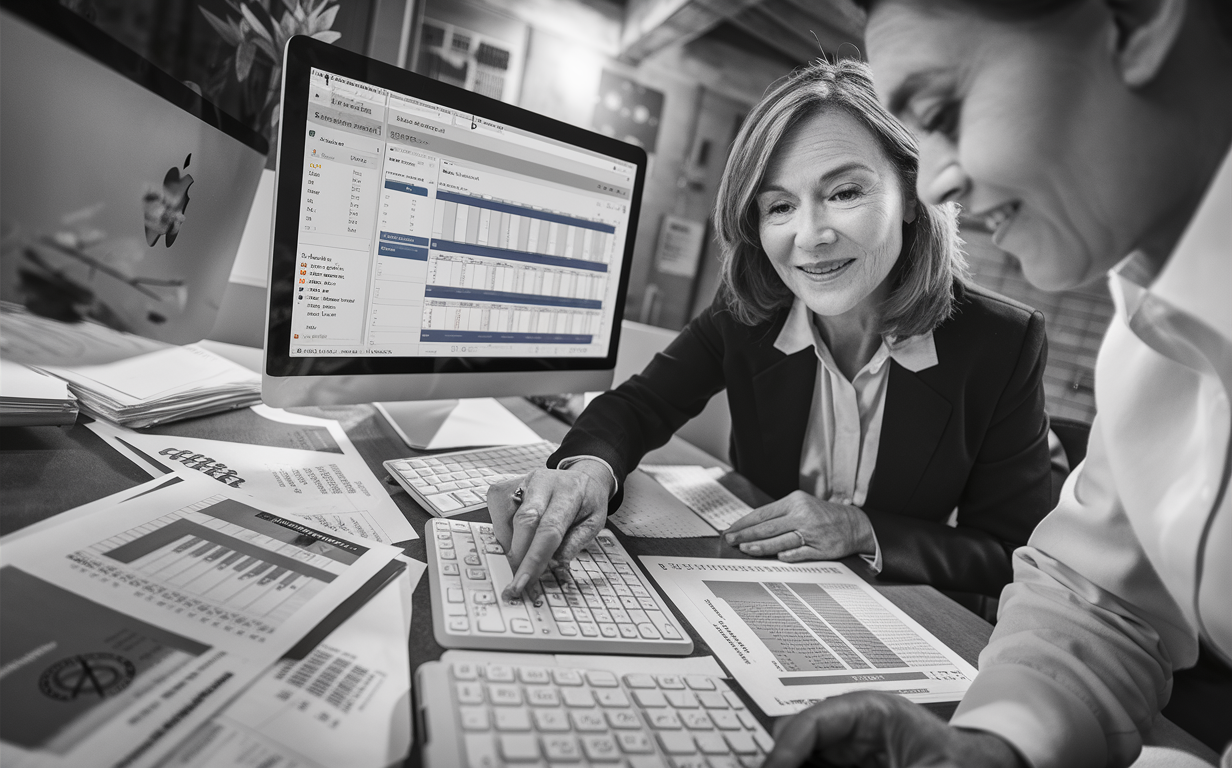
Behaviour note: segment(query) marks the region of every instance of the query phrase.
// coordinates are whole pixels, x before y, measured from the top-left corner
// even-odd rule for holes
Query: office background
[[[841,0],[372,0],[298,0],[310,19],[302,29],[338,45],[563,121],[641,144],[651,156],[625,318],[676,331],[711,302],[718,287],[718,255],[708,218],[731,141],[743,117],[771,83],[818,54],[860,55],[863,12]],[[182,80],[191,81],[218,102],[230,104],[260,130],[268,131],[273,119],[268,87],[278,73],[250,30],[244,30],[240,5],[261,6],[277,21],[285,6],[266,0],[66,0],[114,35]],[[1094,415],[1093,374],[1096,352],[1113,310],[1103,283],[1068,292],[1046,293],[1027,284],[1016,262],[994,247],[976,224],[963,227],[975,281],[1039,309],[1046,315],[1050,349],[1045,385],[1049,414],[1089,422]],[[263,325],[263,265],[243,264],[248,254],[242,250],[213,338],[240,343]]]

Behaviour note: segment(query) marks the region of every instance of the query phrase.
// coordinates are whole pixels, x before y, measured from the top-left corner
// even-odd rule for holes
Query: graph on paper
[[[275,632],[282,624],[356,561],[365,549],[337,540],[330,542],[304,526],[224,497],[214,496],[68,555],[78,568],[101,580],[109,581],[165,611],[259,641]]]
[[[895,693],[919,702],[958,700],[976,674],[974,668],[841,563],[819,562],[794,564],[755,560],[643,557],[643,561],[665,594],[768,715],[776,716],[793,713],[823,698],[865,688]]]

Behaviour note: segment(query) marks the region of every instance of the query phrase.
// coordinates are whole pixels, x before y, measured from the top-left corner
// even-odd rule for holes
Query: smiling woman
[[[735,141],[720,188],[714,221],[723,256],[724,287],[719,296],[645,371],[591,403],[543,470],[489,491],[489,509],[517,570],[514,586],[536,577],[551,560],[568,560],[602,527],[628,472],[726,387],[732,415],[731,461],[736,469],[776,499],[729,527],[725,540],[747,554],[798,562],[860,555],[886,578],[935,584],[975,607],[1010,580],[1009,557],[1049,509],[1051,490],[1041,378],[1046,355],[1041,314],[968,284],[952,206],[924,204],[915,194],[919,152],[911,134],[876,101],[868,68],[855,61],[817,62],[785,79],[754,108]],[[526,489],[519,508],[510,495],[518,486]]]

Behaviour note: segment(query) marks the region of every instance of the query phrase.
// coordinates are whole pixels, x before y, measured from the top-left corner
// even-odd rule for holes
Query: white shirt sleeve
[[[1066,481],[1058,507],[1037,527],[1028,544],[1014,553],[1015,581],[1002,592],[998,625],[980,658],[979,673],[951,721],[952,726],[996,733],[1016,747],[1033,768],[1056,768],[1073,765],[1126,766],[1136,758],[1142,746],[1142,734],[1169,698],[1172,668],[1191,665],[1198,655],[1195,632],[1151,565],[1118,497],[1098,416],[1092,428],[1088,457]]]
[[[615,473],[610,464],[603,459],[596,456],[588,455],[582,455],[565,458],[561,460],[557,465],[557,469],[564,470],[583,460],[593,461],[601,464],[607,470],[611,477],[613,482],[613,488],[608,500],[614,497],[619,487],[619,482],[616,477]]]

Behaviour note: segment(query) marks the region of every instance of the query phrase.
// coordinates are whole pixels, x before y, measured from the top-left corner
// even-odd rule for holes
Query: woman
[[[818,62],[781,83],[752,112],[735,141],[718,195],[715,220],[724,260],[721,296],[640,374],[591,404],[547,464],[522,482],[525,497],[515,516],[511,495],[518,483],[494,486],[488,498],[494,522],[518,567],[509,593],[517,593],[553,559],[568,560],[603,526],[608,509],[620,505],[619,486],[646,452],[662,444],[717,392],[726,387],[732,415],[733,467],[776,499],[732,525],[725,538],[746,553],[794,561],[862,555],[888,579],[931,583],[946,590],[995,596],[1010,579],[1009,554],[1027,538],[1050,504],[1049,462],[1041,378],[1046,356],[1043,316],[967,284],[951,206],[926,205],[916,198],[917,150],[912,136],[878,104],[866,66],[850,62]],[[946,525],[956,508],[956,526]]]
[[[1144,747],[1163,714],[1223,754],[1222,766],[1232,766],[1232,511],[1229,400],[1232,396],[1232,229],[1232,7],[1224,0],[1003,0],[997,2],[877,0],[870,7],[865,46],[884,102],[921,136],[920,198],[930,202],[953,200],[995,225],[994,241],[1020,259],[1028,279],[1044,288],[1073,287],[1106,273],[1117,308],[1100,351],[1094,390],[1098,409],[1085,461],[1066,484],[1060,503],[1015,556],[1015,581],[1002,595],[998,625],[980,659],[980,672],[949,724],[896,696],[865,693],[832,698],[788,721],[766,766],[796,766],[812,760],[845,765],[1126,766],[1193,764]]]

